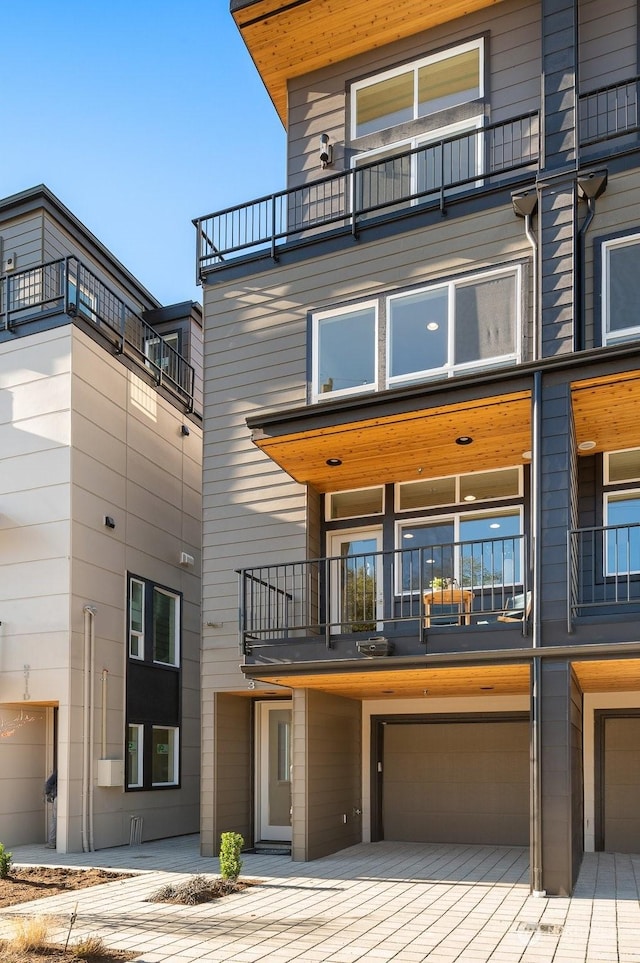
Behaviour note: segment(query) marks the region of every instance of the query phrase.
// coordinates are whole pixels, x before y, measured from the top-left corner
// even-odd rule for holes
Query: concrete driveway
[[[217,902],[191,907],[145,902],[149,895],[163,884],[191,873],[217,874],[218,861],[199,856],[197,835],[86,854],[60,855],[39,846],[14,847],[14,863],[106,867],[134,870],[141,875],[63,896],[51,897],[0,912],[0,935],[7,935],[10,916],[23,913],[51,916],[61,938],[67,931],[69,914],[78,908],[74,936],[99,935],[111,946],[136,950],[144,963],[211,961],[230,963],[354,963],[358,961],[409,963],[525,963],[640,963],[640,856],[587,854],[573,898],[534,898],[528,895],[528,851],[522,848],[390,843],[362,844],[312,863],[292,863],[287,856],[245,855],[243,877],[259,880],[260,884]]]

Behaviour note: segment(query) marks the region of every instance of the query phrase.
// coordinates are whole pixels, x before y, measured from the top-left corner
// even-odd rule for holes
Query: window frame
[[[167,788],[174,788],[180,785],[180,727],[161,724],[150,724],[151,736],[151,761],[150,784],[152,789]],[[172,756],[172,764],[169,768],[173,770],[173,777],[166,781],[155,781],[153,777],[153,762],[155,749],[154,734],[160,730],[166,731],[171,737],[168,742],[170,758]]]
[[[426,119],[446,110],[485,99],[485,82],[486,60],[484,36],[451,46],[425,56],[376,73],[351,83],[349,91],[349,99],[351,123],[350,136],[352,141],[369,136],[376,135],[404,124]],[[420,115],[419,108],[419,72],[421,68],[456,57],[473,49],[479,50],[478,76],[478,96],[471,98],[466,98]],[[412,117],[404,121],[379,127],[364,133],[358,133],[357,104],[357,96],[359,91],[406,73],[413,73],[413,94]]]
[[[454,511],[396,519],[394,523],[394,544],[396,552],[412,551],[412,548],[402,546],[403,530],[412,527],[453,523],[453,537],[450,544],[456,545],[461,542],[460,534],[461,524],[464,520],[507,516],[518,517],[518,535],[497,536],[496,540],[512,538],[518,538],[518,559],[519,575],[523,575],[525,571],[524,542],[524,507],[521,502],[516,504],[484,509],[471,509],[467,511]],[[394,591],[396,597],[408,597],[415,596],[417,590],[410,588],[405,590],[402,585],[402,555],[399,563],[395,568]],[[510,582],[497,582],[492,584],[492,589],[523,585],[523,579]],[[452,577],[461,585],[460,574],[457,570],[458,558],[454,557]],[[473,589],[483,586],[464,586]],[[492,539],[484,539],[481,541],[489,541]]]
[[[146,595],[146,584],[143,580],[136,577],[130,576],[129,580],[128,619],[129,630],[128,635],[128,650],[129,658],[144,661],[145,655],[145,617]],[[134,584],[141,586],[142,592],[142,631],[134,630],[132,625],[133,621],[133,613],[132,590]],[[138,641],[140,650],[137,654],[133,652],[132,639],[134,634]]]
[[[401,515],[409,513],[432,511],[436,513],[441,510],[456,506],[473,505],[461,496],[461,487],[462,479],[468,479],[480,475],[503,472],[517,472],[518,482],[518,491],[508,495],[484,496],[477,501],[482,505],[488,502],[505,501],[509,499],[522,499],[524,495],[524,473],[522,465],[512,465],[504,468],[495,469],[491,471],[485,470],[446,476],[438,476],[431,479],[418,479],[394,483],[394,512]],[[405,486],[418,485],[430,480],[434,482],[455,479],[455,500],[451,502],[443,502],[437,505],[402,508],[400,502],[401,489]],[[469,506],[470,511],[474,510]]]
[[[151,626],[153,665],[166,666],[174,668],[179,668],[181,663],[181,594],[154,583],[152,591],[152,601]],[[153,604],[157,593],[174,600],[175,605],[173,615],[174,649],[174,660],[168,662],[156,657],[156,622]]]
[[[520,364],[522,351],[522,266],[518,264],[508,268],[494,269],[430,284],[404,292],[387,294],[385,304],[385,387],[390,388],[399,387],[442,377],[448,378],[486,368],[494,369],[512,363]],[[493,278],[513,276],[515,285],[516,322],[513,337],[514,350],[508,354],[457,365],[452,362],[452,354],[455,349],[456,320],[455,315],[455,292],[458,287],[469,286],[477,281],[484,282]],[[423,369],[410,374],[398,375],[390,375],[392,323],[391,322],[391,306],[393,301],[401,301],[403,297],[413,296],[417,294],[434,292],[439,290],[447,292],[447,362],[439,368]]]
[[[325,521],[338,523],[354,519],[383,516],[385,513],[385,485],[370,485],[357,488],[341,489],[335,491],[327,492],[324,502]],[[339,517],[334,517],[331,512],[334,497],[343,494],[350,494],[358,492],[373,492],[381,491],[381,507],[380,511],[368,512],[350,515],[343,515]]]
[[[617,524],[609,522],[609,506],[612,501],[632,498],[640,504],[640,487],[636,485],[632,487],[624,487],[624,483],[615,483],[615,486],[603,492],[603,517],[605,532],[605,536],[603,540],[603,573],[605,579],[628,579],[640,575],[640,560],[637,567],[632,567],[628,570],[616,568],[610,571],[609,562],[609,538],[610,534],[609,527]],[[634,526],[639,523],[629,522],[628,526]],[[636,530],[640,540],[640,528]],[[624,523],[618,523],[624,529]]]
[[[161,668],[180,670],[182,658],[182,605],[183,593],[150,579],[127,572],[127,636],[128,656],[132,661],[149,664]],[[155,658],[155,622],[153,612],[153,604],[156,591],[175,600],[174,623],[175,647],[175,662],[165,662]],[[142,654],[138,656],[132,654],[130,641],[132,610],[131,601],[131,585],[134,581],[143,585],[143,629],[142,633],[143,641]]]
[[[311,315],[312,333],[312,369],[311,374],[312,402],[316,403],[327,400],[379,390],[379,326],[380,304],[379,299],[368,299],[361,302],[313,311]],[[320,355],[319,351],[321,322],[329,318],[339,318],[369,308],[373,309],[374,315],[374,380],[365,384],[325,392],[321,390],[320,377]]]
[[[603,346],[619,344],[640,338],[640,324],[621,329],[617,332],[613,333],[610,328],[610,255],[613,250],[636,245],[640,245],[640,232],[634,232],[603,240],[600,246],[601,270],[601,342]]]
[[[125,775],[126,789],[129,790],[144,789],[144,724],[127,722],[127,758]],[[129,747],[131,743],[129,736],[131,730],[136,730],[137,734],[137,782],[129,782],[129,759],[131,751]]]

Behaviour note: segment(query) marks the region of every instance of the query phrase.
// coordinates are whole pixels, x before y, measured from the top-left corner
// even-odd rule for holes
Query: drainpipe
[[[81,819],[82,847],[83,852],[92,852],[92,840],[91,836],[93,819],[92,806],[92,751],[93,721],[92,678],[94,658],[95,638],[95,616],[98,610],[93,606],[87,605],[83,606],[84,619],[83,700],[83,761],[82,784],[82,815]]]
[[[577,235],[577,249],[574,260],[574,351],[584,350],[585,344],[586,293],[584,282],[584,268],[586,256],[586,244],[585,239],[586,233],[595,215],[595,202],[606,189],[608,175],[606,169],[584,175],[578,175],[577,182],[578,197],[586,201],[587,205],[587,213]]]
[[[107,707],[108,673],[108,669],[103,669],[101,677],[102,703],[101,738],[101,759],[106,759],[107,743]]]
[[[542,477],[541,462],[541,427],[542,373],[538,370],[534,374],[532,398],[532,467],[531,490],[532,590],[532,646],[535,650],[541,646],[540,618],[541,606],[540,592],[541,588],[541,516],[540,497]],[[546,895],[542,887],[542,809],[541,750],[541,684],[542,660],[536,657],[533,661],[531,672],[531,855],[532,895],[541,897]]]
[[[532,219],[537,209],[538,199],[536,189],[531,189],[521,194],[512,194],[512,201],[513,209],[516,215],[524,219],[525,233],[532,249],[532,265],[533,269],[532,288],[532,318],[534,331],[532,360],[537,361],[541,355],[540,345],[541,341],[541,327],[538,321],[539,287],[539,264],[537,239],[532,229]]]

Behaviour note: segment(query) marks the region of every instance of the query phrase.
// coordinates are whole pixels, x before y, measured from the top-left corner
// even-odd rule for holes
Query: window
[[[327,498],[327,519],[332,520],[337,520],[345,518],[353,518],[384,513],[384,487],[379,487],[331,493]]]
[[[313,316],[312,401],[373,390],[381,384],[390,387],[519,361],[521,332],[521,267],[515,266],[431,285],[412,291],[394,293],[381,300],[319,313]],[[385,351],[378,351],[378,343],[384,344]]]
[[[509,589],[522,584],[523,559],[522,554],[522,514],[519,507],[488,512],[485,511],[397,523],[396,549],[403,550],[396,589],[397,594],[407,593],[451,583],[467,588],[486,590],[505,587]]]
[[[314,392],[317,398],[322,395],[342,395],[376,388],[377,351],[377,304],[367,303],[356,308],[323,313],[314,316]]]
[[[352,138],[360,137],[427,116],[442,110],[480,99],[484,96],[483,73],[483,40],[479,39],[427,57],[410,64],[392,69],[352,85],[351,92]]]
[[[174,666],[179,665],[179,596],[157,587],[153,588],[153,662]]]
[[[431,508],[456,503],[480,501],[518,496],[522,494],[522,469],[516,467],[449,477],[428,479],[421,481],[399,483],[396,487],[396,511],[409,511],[424,508]]]
[[[640,573],[640,491],[625,491],[605,494],[606,554],[606,576],[614,576],[636,574]]]
[[[145,339],[144,350],[145,355],[151,364],[165,371],[173,367],[172,362],[173,354],[167,347],[178,353],[180,352],[180,332],[176,331],[163,336],[158,336]]]
[[[180,594],[146,580],[130,575],[129,582],[129,607],[128,620],[129,628],[129,656],[133,659],[150,662],[163,666],[178,667],[180,663],[181,609],[181,598]]]
[[[154,786],[178,785],[178,729],[171,727],[152,726],[152,784]]]
[[[129,606],[129,654],[131,658],[144,659],[144,610],[145,606],[144,597],[144,583],[137,579],[130,579]]]
[[[640,319],[637,306],[640,302],[640,234],[628,237],[603,243],[602,260],[603,345],[640,337]]]
[[[130,724],[127,729],[127,788],[140,788],[143,784],[143,741],[144,727],[140,724]]]

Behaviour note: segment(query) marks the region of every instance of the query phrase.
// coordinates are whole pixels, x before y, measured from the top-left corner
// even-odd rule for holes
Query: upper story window
[[[607,527],[605,543],[605,576],[626,576],[640,573],[640,490],[637,485],[640,480],[640,449],[630,449],[606,453],[604,459],[604,520]]]
[[[521,325],[521,268],[517,266],[426,286],[353,307],[319,312],[313,316],[313,347],[312,400],[374,390],[380,385],[390,387],[518,361],[520,357]]]
[[[135,577],[129,577],[129,622],[128,641],[130,658],[162,665],[176,667],[180,666],[180,595],[165,588]]]
[[[640,317],[637,312],[640,302],[640,233],[628,237],[604,242],[602,250],[602,291],[603,345],[640,337]]]
[[[382,73],[368,79],[354,83],[351,89],[352,101],[352,138],[360,137],[430,115],[438,111],[469,102],[484,96],[483,40],[479,39]]]

